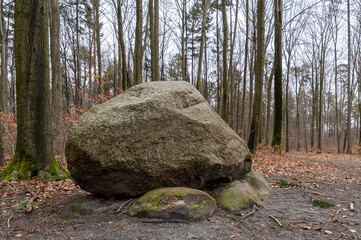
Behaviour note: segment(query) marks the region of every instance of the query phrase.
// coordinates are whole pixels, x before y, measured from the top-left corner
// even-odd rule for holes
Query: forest
[[[358,239],[361,233],[360,189],[361,181],[361,2],[357,0],[146,0],[0,0],[0,235],[0,239],[249,239]],[[242,202],[241,207],[228,207],[226,203]],[[169,198],[154,200],[165,194],[171,194]],[[153,203],[150,210],[138,210]]]
[[[244,140],[248,141],[252,132],[252,119],[256,120],[257,130],[255,146],[261,143],[267,145],[271,144],[276,114],[282,117],[276,120],[282,122],[282,150],[326,151],[356,153],[360,145],[361,76],[360,63],[360,17],[361,5],[358,1],[350,2],[333,0],[311,1],[288,1],[280,2],[278,28],[275,20],[274,1],[265,0],[263,5],[258,5],[257,1],[169,1],[151,2],[116,0],[93,1],[76,0],[55,2],[49,10],[49,21],[50,55],[52,118],[56,148],[61,149],[68,130],[77,117],[94,105],[105,101],[139,83],[157,80],[164,81],[187,81],[194,85],[214,108]],[[7,153],[15,152],[16,138],[16,76],[14,40],[14,2],[4,0],[1,6],[1,69],[2,149]],[[277,71],[276,56],[282,69]],[[280,78],[280,83],[276,85],[276,78]],[[277,36],[277,28],[282,32]],[[276,47],[281,43],[278,52]]]

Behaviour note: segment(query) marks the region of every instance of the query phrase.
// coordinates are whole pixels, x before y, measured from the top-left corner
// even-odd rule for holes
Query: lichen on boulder
[[[128,212],[129,216],[166,219],[180,219],[194,221],[203,220],[212,216],[216,206],[216,202],[211,196],[204,192],[199,190],[181,187],[177,187],[173,188],[163,188],[150,191],[139,198],[131,207]]]

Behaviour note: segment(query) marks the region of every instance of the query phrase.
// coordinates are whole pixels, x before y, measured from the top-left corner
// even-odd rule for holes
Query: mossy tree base
[[[36,176],[42,179],[46,180],[51,179],[55,179],[57,180],[69,178],[68,172],[58,164],[54,156],[50,160],[48,165],[42,168],[38,167],[36,159],[30,155],[23,153],[16,153],[11,161],[6,168],[2,171],[0,175],[0,179],[9,180],[7,181],[14,180],[29,180]]]

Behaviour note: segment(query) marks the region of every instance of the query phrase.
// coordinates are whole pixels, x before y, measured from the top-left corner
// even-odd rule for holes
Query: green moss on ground
[[[92,214],[92,211],[88,209],[84,208],[80,207],[82,206],[72,205],[69,210],[62,218],[65,219],[73,219],[77,218],[81,216]]]
[[[42,179],[51,179],[62,180],[70,177],[66,170],[59,165],[56,160],[54,155],[50,162],[49,166],[44,169],[38,168],[36,159],[32,156],[28,154],[21,152],[17,152],[6,168],[2,171],[0,175],[0,179],[9,181],[14,180],[29,180],[36,176]]]
[[[314,206],[318,206],[322,208],[327,208],[335,206],[333,205],[335,204],[331,203],[321,200],[317,199],[313,199],[312,201],[312,205]]]

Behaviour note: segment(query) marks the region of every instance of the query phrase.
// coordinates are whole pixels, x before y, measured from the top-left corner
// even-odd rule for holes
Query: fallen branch
[[[10,221],[13,216],[13,213],[11,213],[11,214],[8,220],[7,219],[7,224],[8,228],[12,227],[10,225]]]
[[[280,227],[283,227],[282,223],[275,217],[271,215],[269,215],[270,218],[277,222]]]
[[[33,204],[39,197],[36,193],[32,191],[30,187],[26,184],[24,186],[27,192],[29,192],[32,196],[32,197],[29,201],[26,207],[26,212],[28,213],[32,212],[33,208]]]
[[[148,223],[166,223],[164,222],[169,223],[183,223],[190,224],[190,222],[185,220],[179,219],[146,219],[148,220],[144,220],[141,222]]]
[[[130,199],[128,200],[121,205],[115,212],[115,213],[119,213],[124,207],[124,209],[120,214],[120,215],[124,214],[126,210],[128,210],[129,207],[133,204],[134,200],[135,199]]]

